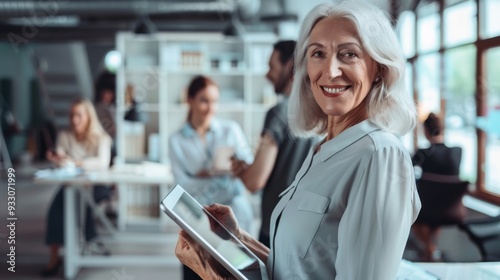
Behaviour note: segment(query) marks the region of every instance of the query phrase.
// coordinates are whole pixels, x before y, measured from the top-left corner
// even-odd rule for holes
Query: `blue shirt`
[[[325,279],[358,280],[362,279],[381,280],[395,279],[412,224],[418,216],[421,205],[416,188],[412,164],[409,154],[396,136],[384,131],[368,120],[366,120],[347,129],[322,145],[320,150],[315,154],[311,150],[290,187],[280,194],[281,199],[275,208],[271,218],[271,249],[268,261],[268,269],[271,280],[309,279]]]
[[[169,143],[169,154],[173,174],[176,181],[201,203],[208,205],[214,203],[231,204],[233,198],[243,193],[244,189],[244,185],[240,179],[229,175],[216,176],[207,178],[200,178],[195,175],[202,170],[213,170],[213,156],[219,147],[233,147],[236,157],[250,164],[253,160],[253,153],[240,126],[235,121],[214,118],[211,123],[210,127],[205,136],[205,141],[203,141],[190,124],[186,122],[179,131],[171,135]]]

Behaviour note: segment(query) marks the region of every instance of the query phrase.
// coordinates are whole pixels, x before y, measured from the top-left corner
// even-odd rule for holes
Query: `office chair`
[[[414,232],[423,242],[425,246],[425,261],[436,261],[441,260],[440,252],[435,245],[439,228],[445,225],[461,225],[466,215],[466,209],[462,202],[462,198],[466,193],[468,188],[469,182],[460,180],[457,176],[447,176],[435,174],[424,173],[421,179],[417,181],[417,190],[419,194],[422,205],[419,215],[415,223]]]
[[[459,223],[459,228],[465,232],[466,232],[470,240],[477,246],[479,250],[481,255],[482,261],[500,261],[500,214],[499,216],[493,217],[483,218],[466,221],[460,224]]]

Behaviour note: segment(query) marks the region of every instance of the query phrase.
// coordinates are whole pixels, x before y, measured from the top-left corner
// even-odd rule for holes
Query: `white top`
[[[268,270],[271,279],[301,279],[390,280],[395,279],[411,225],[416,219],[421,206],[416,188],[414,174],[410,156],[396,136],[383,131],[372,123],[366,120],[348,129],[322,145],[320,151],[314,155],[310,152],[291,186],[280,194],[281,198],[274,211],[271,220],[271,251],[268,261]]]
[[[82,168],[86,170],[91,170],[108,169],[110,161],[112,140],[109,136],[104,134],[94,143],[90,143],[87,141],[78,141],[75,136],[71,131],[62,131],[58,134],[56,150],[60,153],[62,152],[75,160],[82,161]]]
[[[206,178],[195,177],[197,173],[203,170],[212,170],[214,153],[221,147],[232,147],[239,159],[243,160],[249,164],[253,163],[253,153],[249,146],[245,136],[239,125],[235,121],[218,119],[214,118],[211,123],[210,127],[205,136],[204,142],[189,123],[185,123],[181,129],[170,137],[169,144],[169,155],[171,163],[172,172],[176,183],[180,185],[197,200],[203,205],[207,205],[215,203],[226,204],[232,207],[238,220],[244,229],[248,229],[252,221],[251,207],[250,203],[244,195],[245,188],[242,182],[239,178],[228,175],[215,176]]]

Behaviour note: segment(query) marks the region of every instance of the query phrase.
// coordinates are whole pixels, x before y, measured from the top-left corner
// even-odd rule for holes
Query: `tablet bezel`
[[[262,274],[267,272],[262,272],[262,270],[266,265],[262,265],[262,261],[250,250],[231,232],[214,217],[209,212],[205,210],[203,206],[179,185],[176,185],[160,203],[160,208],[195,240],[199,244],[205,249],[234,276],[240,280],[249,280],[237,269],[200,235],[192,229],[190,225],[177,215],[173,209],[183,194],[188,195],[203,211],[209,215],[243,248],[246,254],[255,259],[259,265],[259,269]]]

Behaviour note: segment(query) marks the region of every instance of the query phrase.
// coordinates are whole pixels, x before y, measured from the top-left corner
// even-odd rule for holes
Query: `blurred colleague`
[[[459,174],[462,155],[462,149],[459,147],[449,147],[444,144],[444,125],[442,119],[434,113],[430,113],[424,123],[424,132],[426,137],[430,143],[430,147],[423,149],[419,149],[412,158],[413,165],[421,168],[422,173],[421,177],[433,181],[438,180],[450,180],[454,181],[459,179]],[[435,224],[435,220],[427,220],[426,217],[419,216],[412,228],[415,235],[424,244],[424,252],[423,261],[439,261],[441,258],[441,252],[438,250],[435,242],[439,234],[439,226],[431,226]],[[447,213],[451,217],[457,213]],[[432,205],[427,205],[424,207],[435,207]],[[439,208],[438,204],[435,208]]]
[[[104,72],[98,76],[95,85],[95,108],[97,116],[104,130],[112,139],[114,144],[116,141],[116,104],[115,100],[116,96],[116,75],[109,72]],[[108,215],[116,216],[116,212],[112,208],[110,204],[112,187],[104,185],[96,185],[94,188],[94,199],[97,201],[103,201],[105,204],[105,210]],[[110,161],[110,165],[111,165],[116,154],[116,147],[112,143]]]
[[[193,79],[188,87],[187,96],[189,111],[186,123],[175,133],[169,139],[169,153],[172,170],[176,183],[181,185],[185,189],[202,204],[207,205],[215,203],[222,203],[230,206],[243,227],[250,231],[253,218],[251,205],[245,193],[245,188],[240,179],[230,174],[230,159],[233,153],[227,154],[226,162],[229,167],[226,171],[216,170],[214,158],[219,151],[231,149],[237,157],[249,165],[253,160],[253,155],[243,132],[239,125],[235,121],[215,118],[216,109],[219,96],[219,88],[212,79],[202,76],[198,76]],[[184,267],[184,279],[199,279],[195,273]]]
[[[296,41],[281,41],[276,43],[269,61],[269,70],[266,76],[274,87],[275,93],[284,97],[281,101],[267,112],[259,144],[253,165],[247,165],[243,160],[233,159],[233,173],[240,177],[249,191],[256,192],[263,189],[262,201],[261,203],[262,223],[259,235],[259,241],[269,247],[269,231],[271,214],[279,200],[279,194],[292,183],[307,154],[312,146],[317,140],[309,138],[297,138],[290,131],[287,118],[288,101],[291,91],[293,76],[293,57]]]
[[[92,103],[85,99],[77,99],[72,103],[70,114],[70,131],[62,131],[58,134],[56,149],[47,151],[47,159],[61,167],[77,167],[87,170],[107,169],[109,165],[112,141],[110,137],[101,126]],[[63,217],[64,209],[64,194],[65,186],[62,186],[54,198],[48,212],[46,234],[46,244],[50,246],[50,259],[47,268],[42,271],[42,276],[51,276],[56,274],[62,263],[62,261],[59,256],[59,249],[64,243]],[[89,206],[86,207],[85,234],[86,241],[92,240],[96,235],[95,227]]]
[[[431,112],[424,122],[424,132],[426,137],[430,143],[430,147],[423,149],[419,149],[412,158],[413,166],[419,166],[422,170],[422,174],[432,174],[454,176],[458,176],[459,174],[462,154],[462,149],[459,147],[449,147],[444,144],[444,127],[442,119],[437,115]]]
[[[112,138],[114,141],[116,136],[116,123],[115,125],[116,109],[115,101],[116,95],[116,77],[114,74],[107,72],[103,72],[97,79],[95,85],[95,106],[96,112],[102,127]]]

